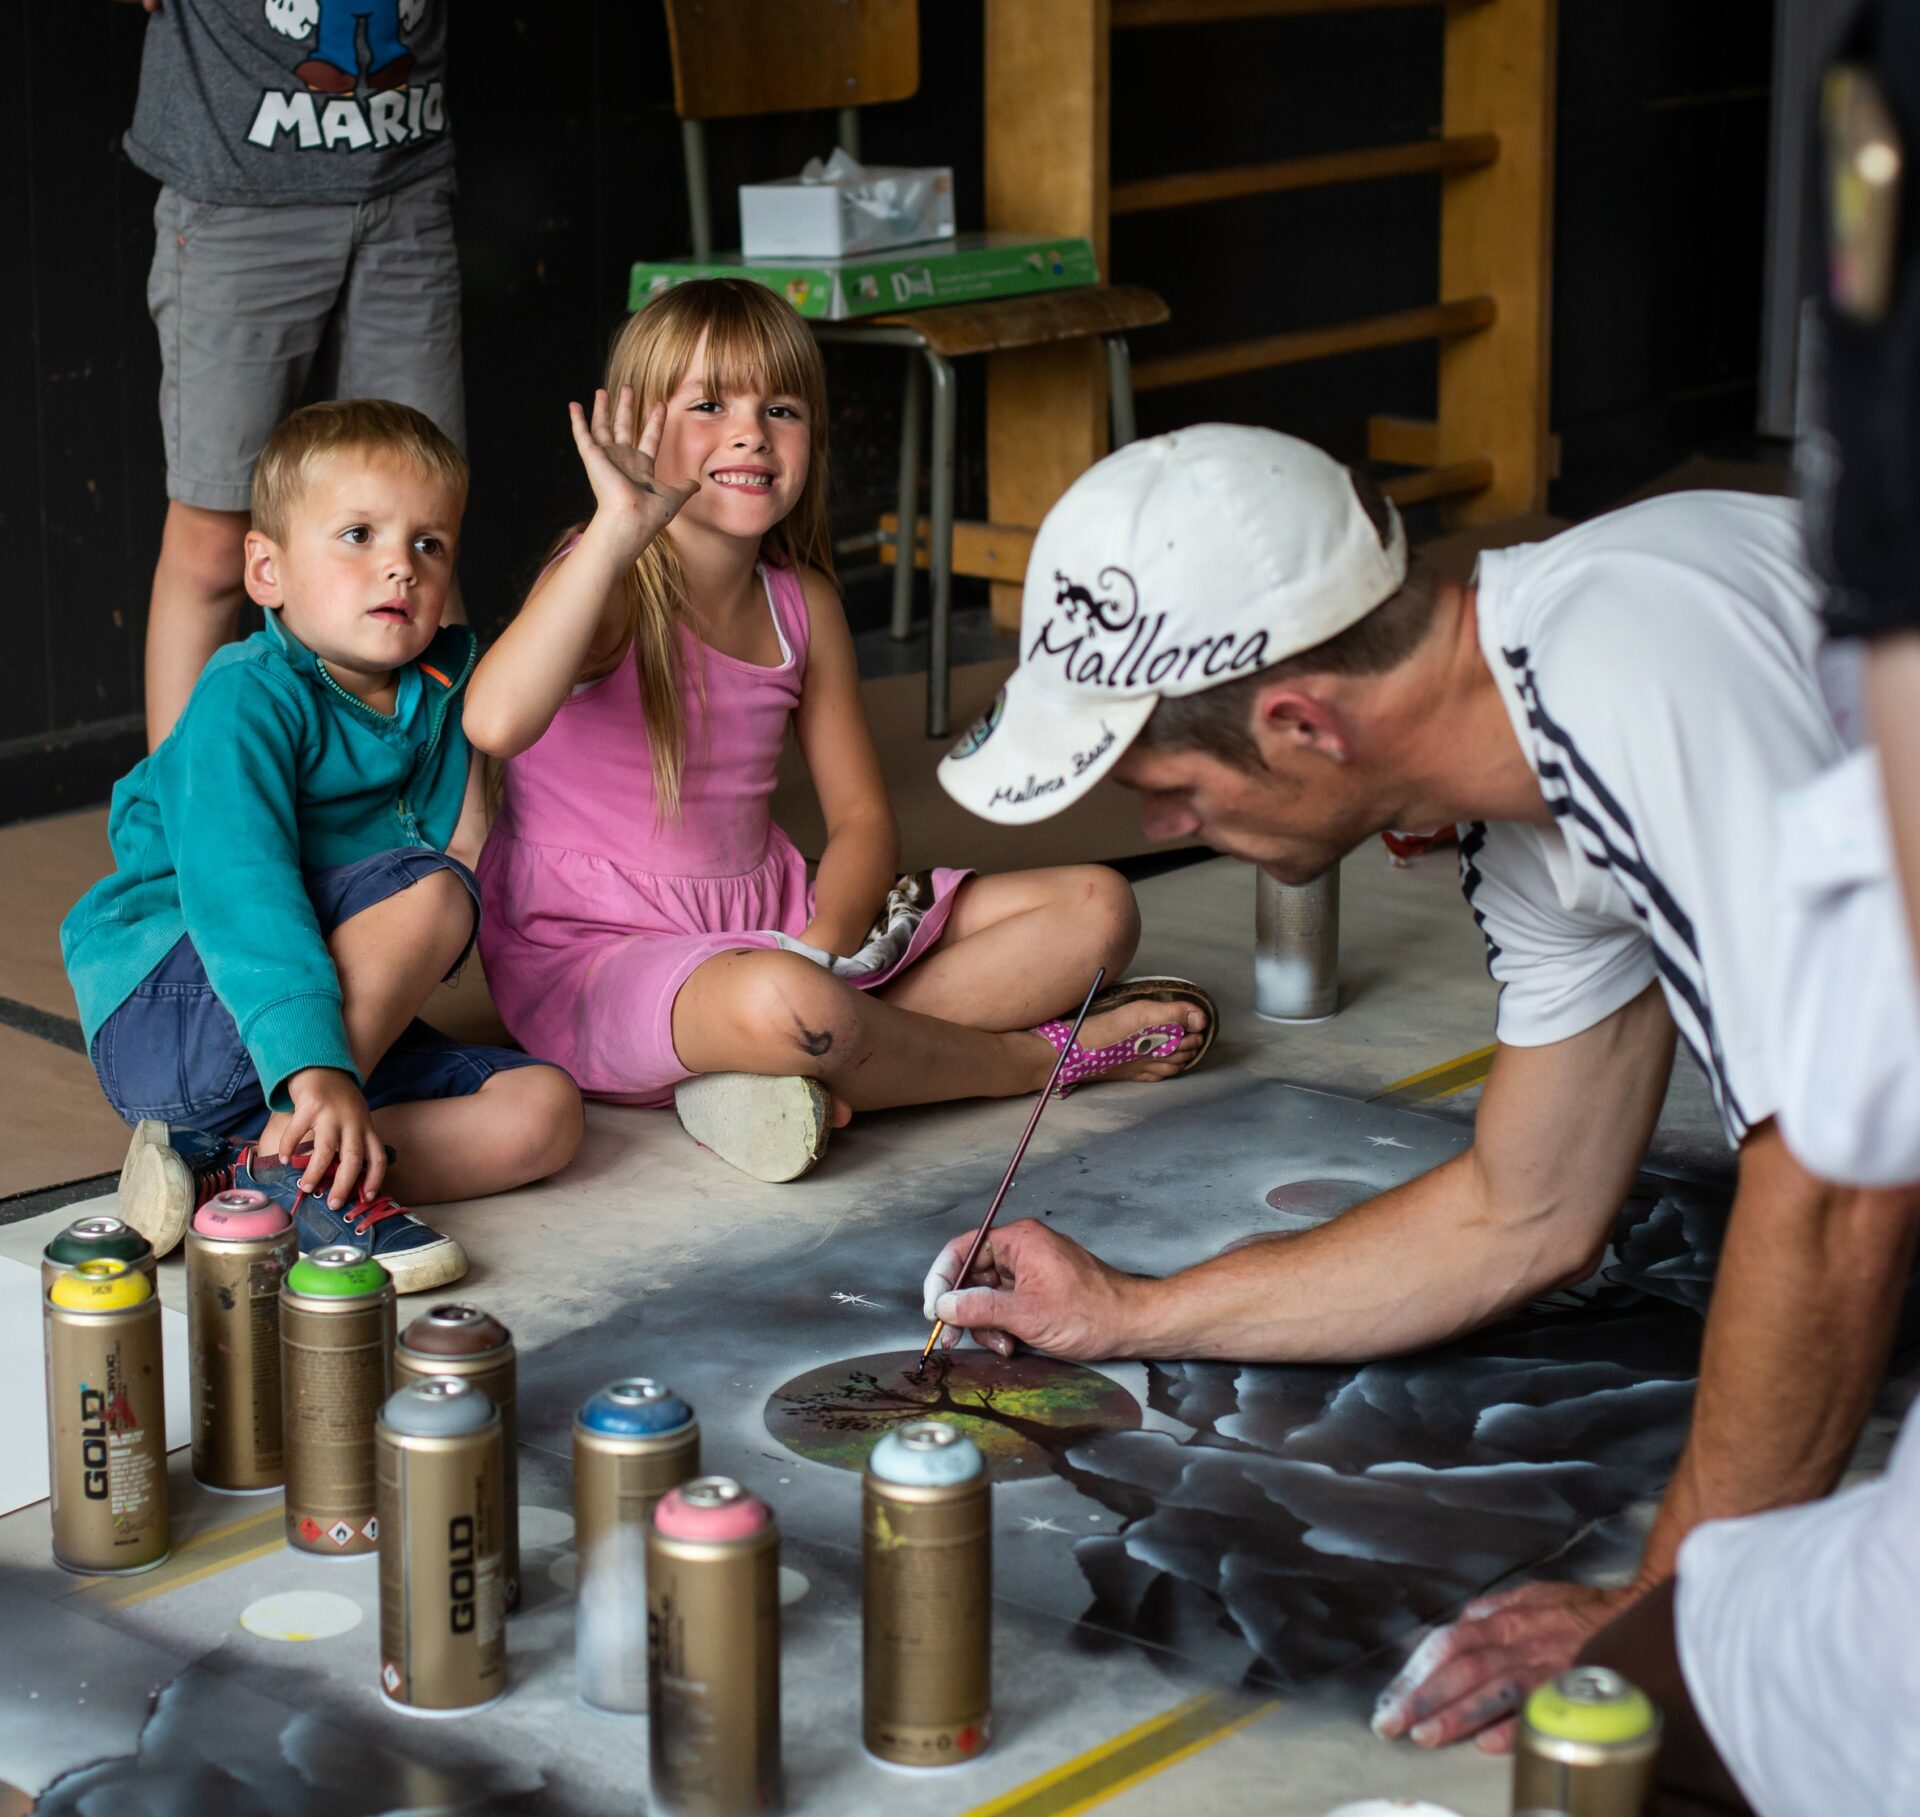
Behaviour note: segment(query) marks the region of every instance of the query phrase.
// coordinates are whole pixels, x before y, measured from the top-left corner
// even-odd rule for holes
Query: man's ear
[[[243,573],[247,593],[254,603],[264,608],[276,608],[285,604],[280,575],[280,551],[276,543],[261,532],[251,530],[246,534]]]
[[[1350,755],[1350,732],[1343,716],[1330,700],[1318,692],[1310,678],[1273,683],[1258,694],[1255,701],[1253,735],[1261,749],[1278,757],[1312,754],[1337,763],[1345,763]]]

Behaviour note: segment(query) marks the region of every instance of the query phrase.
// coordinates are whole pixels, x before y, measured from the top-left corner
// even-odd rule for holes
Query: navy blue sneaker
[[[260,1191],[289,1211],[294,1220],[302,1254],[327,1245],[346,1244],[367,1249],[389,1272],[400,1295],[431,1290],[460,1279],[469,1267],[464,1251],[454,1239],[426,1225],[388,1195],[355,1200],[335,1211],[326,1203],[331,1169],[316,1193],[303,1193],[298,1185],[307,1161],[303,1154],[287,1158],[259,1155],[247,1150],[234,1167],[232,1186]]]

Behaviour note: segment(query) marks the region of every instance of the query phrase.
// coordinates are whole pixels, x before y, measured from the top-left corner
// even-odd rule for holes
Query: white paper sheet
[[[0,1382],[7,1385],[0,1397],[0,1516],[46,1498],[49,1493],[45,1380],[38,1268],[0,1256]],[[187,1445],[191,1439],[186,1318],[181,1313],[161,1308],[167,1442],[169,1452]]]

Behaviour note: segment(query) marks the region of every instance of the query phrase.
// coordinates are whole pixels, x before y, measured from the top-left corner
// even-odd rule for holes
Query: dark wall
[[[0,33],[21,80],[1,118],[0,531],[10,552],[3,612],[8,685],[0,695],[0,820],[98,800],[139,752],[141,630],[164,506],[156,344],[143,302],[155,188],[117,149],[134,100],[144,14],[106,0],[15,7]],[[627,262],[687,245],[686,207],[663,20],[652,0],[541,0],[541,5],[464,11],[451,35],[450,107],[458,143],[473,490],[461,570],[475,621],[488,630],[510,612],[544,545],[586,500],[565,428],[564,403],[589,391],[623,303]],[[1562,6],[1555,272],[1554,419],[1565,441],[1565,495],[1587,509],[1704,442],[1751,424],[1757,351],[1769,42],[1765,10],[1733,0],[1569,0]],[[1407,10],[1115,34],[1111,158],[1115,179],[1414,138],[1438,125],[1438,10]],[[1430,300],[1438,256],[1436,179],[1415,179],[1117,220],[1110,275],[1161,289],[1175,318],[1136,347],[1141,357]],[[1209,417],[1272,423],[1357,458],[1368,413],[1432,410],[1433,353],[1413,347],[1149,394],[1140,401],[1143,433]],[[864,116],[865,154],[874,161],[952,163],[961,226],[981,224],[981,11],[964,0],[922,6],[923,93]],[[869,526],[891,489],[898,367],[893,358],[833,351],[835,518],[843,534]],[[731,194],[745,178],[796,167],[831,141],[829,119],[799,117],[715,129],[712,151],[720,238],[737,238]],[[962,376],[960,508],[982,515],[981,376]],[[853,560],[846,577],[855,621],[878,621],[885,588]]]

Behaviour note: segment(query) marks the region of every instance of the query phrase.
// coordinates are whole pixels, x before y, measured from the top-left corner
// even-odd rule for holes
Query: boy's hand
[[[299,1183],[302,1192],[315,1193],[332,1167],[336,1167],[326,1201],[336,1211],[355,1196],[355,1182],[361,1182],[358,1197],[365,1200],[377,1194],[386,1170],[386,1154],[361,1091],[350,1074],[333,1068],[309,1067],[293,1073],[286,1083],[293,1107],[281,1123],[276,1147],[282,1155],[294,1154],[309,1135],[313,1152]]]
[[[698,480],[676,485],[655,476],[654,463],[664,427],[665,405],[656,406],[636,439],[633,388],[623,385],[609,425],[608,397],[604,388],[595,391],[591,422],[576,402],[568,404],[573,436],[596,499],[595,523],[603,523],[625,559],[636,557],[671,520],[699,487]]]

